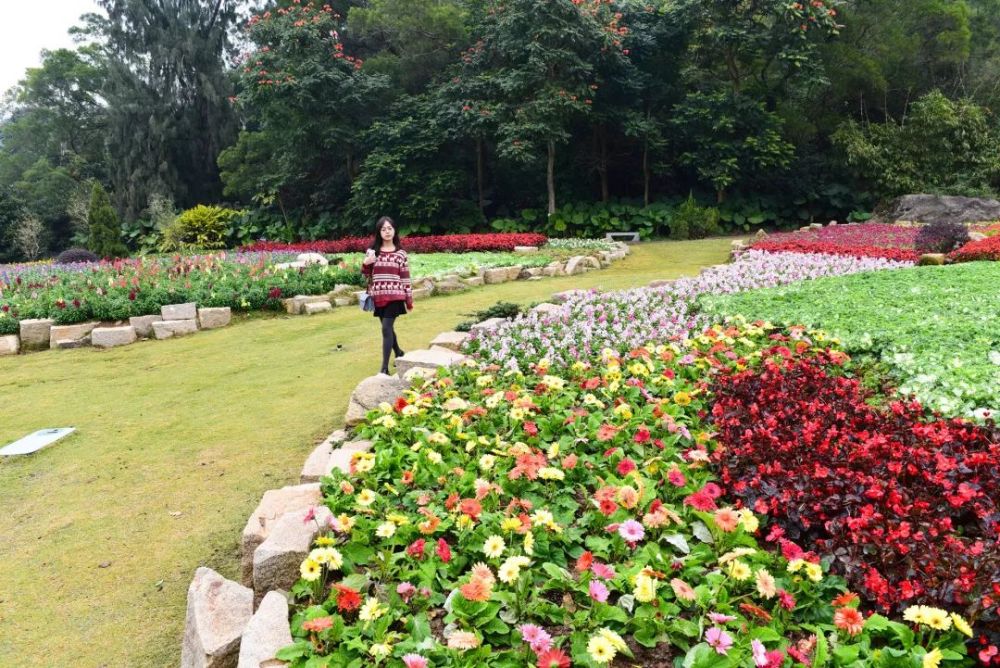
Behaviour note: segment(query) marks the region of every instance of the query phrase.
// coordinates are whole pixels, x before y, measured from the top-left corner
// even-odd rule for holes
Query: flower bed
[[[884,258],[899,261],[916,261],[920,254],[915,249],[915,241],[920,228],[882,223],[865,223],[853,225],[833,225],[815,229],[805,229],[794,232],[770,235],[752,244],[753,249],[771,252],[797,252]]]
[[[467,349],[481,359],[515,370],[544,358],[557,365],[568,365],[579,359],[586,359],[607,347],[623,352],[649,342],[685,338],[691,330],[703,328],[708,321],[697,315],[693,307],[696,297],[706,293],[725,294],[821,277],[906,267],[910,264],[874,258],[858,258],[816,254],[768,253],[753,250],[744,253],[733,263],[707,269],[697,277],[680,279],[666,286],[605,293],[583,293],[568,300],[561,315],[530,314],[498,327],[487,336],[475,337]]]
[[[926,603],[958,609],[998,634],[1000,570],[1000,433],[958,420],[924,420],[922,406],[896,401],[881,410],[869,404],[872,394],[840,369],[846,357],[840,354],[768,360],[763,369],[721,374],[715,383],[712,413],[720,445],[712,457],[721,467],[721,482],[747,507],[778,520],[785,536],[836,557],[834,564],[865,597],[885,610],[896,610],[907,604]],[[772,538],[783,534],[772,528]]]
[[[467,234],[405,237],[402,244],[408,252],[415,253],[450,252],[454,253],[476,251],[511,251],[518,246],[543,246],[547,240],[546,235],[530,233],[496,233],[494,234]],[[336,240],[323,240],[295,243],[268,242],[264,241],[254,243],[239,249],[245,251],[343,253],[362,252],[370,246],[372,237],[355,237]]]
[[[705,314],[718,318],[738,314],[747,318],[814,327],[840,338],[849,353],[886,364],[902,395],[914,394],[924,405],[948,415],[982,418],[1000,406],[1000,334],[996,330],[997,297],[1000,292],[1000,266],[992,263],[975,263],[948,267],[923,267],[894,272],[882,272],[805,282],[731,296],[707,296],[699,302]]]
[[[17,333],[20,319],[51,318],[58,324],[69,324],[91,320],[117,321],[140,315],[158,314],[162,305],[195,301],[202,307],[228,306],[236,310],[281,309],[283,298],[301,294],[320,294],[330,291],[338,284],[363,285],[358,267],[338,266],[312,266],[297,270],[281,271],[273,269],[271,255],[258,253],[229,255],[222,253],[204,256],[163,258],[140,258],[79,265],[35,265],[9,270],[0,276],[0,334]]]
[[[969,242],[949,255],[949,258],[955,262],[986,261],[1000,261],[1000,236],[994,235],[981,240]]]
[[[444,372],[371,415],[359,434],[376,442],[374,453],[355,453],[348,474],[337,471],[322,486],[334,518],[301,567],[302,578],[294,587],[293,644],[277,654],[292,665],[511,666],[685,665],[690,667],[816,665],[869,666],[889,655],[904,665],[935,665],[945,656],[964,666],[961,627],[915,635],[910,628],[877,615],[864,619],[839,578],[828,576],[819,557],[786,539],[777,553],[764,550],[755,537],[766,533],[753,512],[731,507],[706,468],[712,443],[703,420],[710,407],[710,370],[754,367],[782,352],[793,357],[815,353],[807,339],[794,342],[778,332],[715,329],[682,344],[637,349],[620,356],[608,349],[593,363],[578,362],[567,368],[536,366],[524,375],[472,364]],[[764,352],[774,342],[789,347]]]

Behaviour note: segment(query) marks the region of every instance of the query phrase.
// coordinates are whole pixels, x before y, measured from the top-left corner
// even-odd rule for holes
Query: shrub
[[[472,320],[461,322],[455,328],[456,331],[468,332],[473,325],[494,318],[501,318],[510,319],[515,317],[522,312],[522,308],[517,304],[511,302],[501,301],[485,309],[464,315],[469,316]]]
[[[719,222],[719,212],[716,208],[699,206],[692,195],[679,206],[673,213],[670,220],[670,238],[675,239],[684,239],[691,238],[696,239],[721,233],[721,228]]]
[[[948,253],[967,243],[970,239],[967,227],[961,223],[944,221],[937,221],[921,227],[917,235],[915,242],[916,249],[925,253]]]
[[[121,233],[118,218],[111,204],[107,193],[99,183],[95,183],[93,187],[88,212],[88,228],[89,232],[88,247],[100,257],[120,257],[127,254],[127,250],[121,238]]]
[[[100,258],[95,254],[87,249],[79,248],[71,248],[61,252],[56,259],[56,263],[61,264],[86,263],[97,262]]]
[[[892,402],[885,410],[870,405],[871,393],[863,389],[858,380],[842,375],[843,354],[825,352],[796,360],[787,348],[773,348],[781,360],[769,359],[762,369],[721,375],[714,386],[716,400],[712,410],[721,446],[714,455],[721,467],[722,481],[746,506],[777,519],[790,539],[809,541],[821,551],[835,555],[835,563],[853,585],[884,609],[920,601],[969,609],[973,613],[992,606],[986,593],[1000,585],[997,514],[1000,510],[1000,445],[997,432],[959,420],[924,420],[919,403]]]
[[[181,213],[163,231],[163,238],[160,246],[161,250],[168,252],[187,248],[192,249],[217,249],[225,247],[230,221],[239,215],[238,211],[217,206],[198,205]]]

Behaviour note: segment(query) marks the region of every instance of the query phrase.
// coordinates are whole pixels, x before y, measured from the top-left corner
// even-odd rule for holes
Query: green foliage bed
[[[740,314],[753,318],[820,328],[840,338],[849,353],[869,356],[887,365],[899,382],[900,392],[913,394],[929,407],[950,414],[983,416],[987,411],[1000,408],[1000,332],[996,325],[1000,301],[1000,268],[994,263],[977,262],[962,265],[917,268],[806,281],[782,287],[725,296],[704,296],[699,303],[706,312],[720,316]]]

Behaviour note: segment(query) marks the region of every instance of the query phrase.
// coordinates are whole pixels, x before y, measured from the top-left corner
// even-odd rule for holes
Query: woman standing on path
[[[388,375],[388,369],[390,353],[394,353],[397,359],[404,354],[398,343],[394,329],[395,319],[413,308],[412,290],[407,255],[400,245],[399,235],[391,218],[382,216],[376,224],[374,238],[363,262],[362,273],[370,279],[368,292],[374,303],[374,315],[381,320],[382,342],[382,362],[380,373]]]

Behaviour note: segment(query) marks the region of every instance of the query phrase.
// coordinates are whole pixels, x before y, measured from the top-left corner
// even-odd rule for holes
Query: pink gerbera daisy
[[[629,543],[636,543],[643,539],[645,531],[642,525],[637,521],[631,519],[625,521],[619,526],[618,531],[619,535]]]

